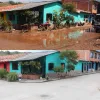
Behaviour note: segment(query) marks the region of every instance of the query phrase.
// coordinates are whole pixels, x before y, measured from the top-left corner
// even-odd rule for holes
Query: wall
[[[0,68],[4,68],[4,64],[6,64],[7,68],[6,66],[6,69],[9,73],[10,69],[10,63],[8,62],[2,62],[4,63],[0,63]]]
[[[61,60],[59,56],[60,56],[60,53],[58,52],[56,53],[51,54],[47,56],[46,57],[46,74],[49,73],[55,72],[53,71],[49,71],[48,66],[49,63],[54,63],[54,67],[58,67],[61,66],[61,63],[65,63],[65,67],[66,65],[66,61],[65,60]],[[65,70],[66,72],[66,69]]]
[[[88,0],[62,0],[63,3],[69,3],[67,2],[74,4],[76,8],[82,10],[86,11],[90,11],[91,13],[92,9],[92,2]]]
[[[62,5],[60,3],[54,2],[56,3],[52,3],[50,4],[44,5],[44,12],[43,19],[44,17],[43,22],[43,23],[47,22],[46,19],[46,14],[49,13],[53,14],[55,10],[58,11],[62,8]]]
[[[82,62],[81,61],[79,62],[75,65],[75,70],[78,71],[82,71]]]
[[[21,74],[21,66],[22,65],[18,64],[18,70],[13,70],[12,67],[12,62],[10,62],[10,72],[15,72],[19,74],[20,72]]]
[[[15,20],[11,20],[12,24],[17,24],[17,16],[15,12],[6,12],[6,16],[9,21],[9,15],[13,13],[15,16]]]

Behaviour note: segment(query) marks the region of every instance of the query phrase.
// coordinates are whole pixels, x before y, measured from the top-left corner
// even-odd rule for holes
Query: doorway
[[[7,66],[8,65],[4,64],[4,69],[7,70]]]

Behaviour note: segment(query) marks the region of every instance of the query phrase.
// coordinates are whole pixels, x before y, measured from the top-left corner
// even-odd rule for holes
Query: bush
[[[7,76],[7,80],[11,82],[17,81],[18,80],[18,76],[17,73],[13,72],[9,72],[9,74]]]
[[[68,64],[67,67],[69,73],[70,71],[75,69],[75,66],[72,64]]]
[[[0,78],[3,79],[1,78],[6,78],[6,76],[8,72],[4,69],[0,69]]]
[[[62,67],[56,67],[52,69],[54,70],[54,72],[58,73],[59,72],[63,73],[64,72],[64,68]]]

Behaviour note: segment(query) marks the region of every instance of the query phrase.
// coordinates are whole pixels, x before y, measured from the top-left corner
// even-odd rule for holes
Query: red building
[[[62,0],[63,3],[73,3],[75,5],[76,9],[78,9],[86,11],[92,12],[92,5],[93,3],[89,0]]]
[[[19,54],[16,54],[3,56],[0,56],[0,69],[6,69],[9,73],[10,71],[10,61],[12,61],[12,60],[20,57],[26,54],[27,53],[23,53]]]

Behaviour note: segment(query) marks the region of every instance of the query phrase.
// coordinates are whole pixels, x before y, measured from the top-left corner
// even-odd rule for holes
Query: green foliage
[[[66,11],[71,12],[75,12],[76,10],[75,11],[75,6],[71,3],[64,3],[63,6],[63,10]]]
[[[18,76],[17,73],[13,72],[9,72],[9,74],[7,76],[7,80],[11,82],[17,81],[18,80]]]
[[[77,63],[78,56],[76,52],[77,51],[67,50],[62,52],[61,51],[60,57],[61,59],[65,59],[68,65],[67,66],[68,71],[70,71],[74,69],[74,65],[78,64]],[[71,67],[71,68],[70,69],[70,67]]]
[[[67,67],[69,73],[70,71],[75,69],[75,66],[72,64],[68,64]]]
[[[11,32],[12,30],[12,25],[11,21],[6,21],[2,18],[0,16],[0,25],[4,31]]]
[[[65,13],[62,9],[60,12],[54,11],[53,16],[53,21],[55,25],[55,28],[61,28],[67,26],[69,26],[70,28],[71,22],[74,22],[74,17],[69,15],[65,15]]]
[[[59,28],[61,24],[61,22],[65,20],[65,15],[63,11],[60,11],[59,13],[56,11],[55,10],[53,14],[53,18],[54,24],[55,24],[57,28]]]
[[[28,62],[21,62],[22,67],[23,66],[26,65],[30,65],[30,66],[34,67],[39,70],[41,69],[41,65],[40,62],[36,61],[30,61]]]
[[[4,69],[0,69],[0,78],[3,79],[1,78],[6,78],[6,76],[8,72]]]
[[[63,73],[64,72],[64,68],[60,66],[61,67],[55,67],[53,68],[54,72],[58,73],[59,72]]]
[[[13,5],[22,4],[22,2],[19,2],[9,1],[9,4]]]
[[[27,10],[25,11],[20,12],[20,14],[23,18],[23,15],[26,19],[26,23],[29,24],[33,23],[38,22],[38,16],[37,16],[32,12],[34,11]]]
[[[40,62],[36,61],[28,61],[30,62],[26,61],[28,62],[21,62],[22,69],[22,73],[25,74],[40,74],[41,72],[41,66]]]

